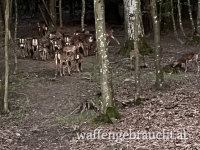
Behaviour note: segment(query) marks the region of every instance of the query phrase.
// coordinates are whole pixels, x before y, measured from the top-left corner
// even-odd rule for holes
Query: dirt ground
[[[196,75],[196,68],[195,64],[190,63],[189,68],[187,73],[173,74],[165,74],[165,80],[168,86],[164,91],[155,91],[151,89],[155,81],[155,76],[153,60],[153,56],[147,56],[146,60],[149,67],[141,69],[141,75],[142,105],[132,107],[119,105],[119,111],[122,116],[122,120],[118,120],[116,124],[100,126],[90,124],[90,120],[98,114],[92,110],[82,114],[71,114],[81,103],[87,100],[98,101],[100,89],[98,74],[98,63],[95,56],[85,57],[83,63],[83,71],[80,75],[74,70],[71,76],[58,77],[56,80],[50,80],[54,77],[55,71],[55,65],[53,60],[42,61],[38,61],[30,59],[22,59],[19,57],[18,61],[19,73],[13,76],[13,54],[12,56],[13,46],[9,50],[10,73],[9,80],[9,92],[10,114],[0,118],[0,150],[79,150],[140,150],[175,150],[200,150],[200,121],[199,111],[200,109],[199,76]],[[130,61],[124,61],[119,63],[111,63],[114,93],[115,100],[121,102],[128,102],[134,100],[134,71],[130,70]],[[94,129],[102,129],[100,133],[119,132],[128,132],[128,131],[144,133],[151,132],[172,132],[176,134],[186,132],[187,139],[150,139],[145,139],[144,135],[139,139],[122,139],[115,137],[115,139],[93,139],[89,138],[82,140],[78,138],[77,134],[84,133],[94,133]],[[169,64],[173,56],[176,59],[186,52],[199,52],[199,46],[192,46],[178,43],[173,34],[161,33],[161,46],[163,49],[163,55],[162,66]],[[29,22],[23,20],[19,20],[18,37],[28,33],[27,37],[31,37],[37,35],[36,19]],[[110,63],[124,58],[116,53],[120,48],[112,39],[109,48],[109,57]],[[124,29],[119,27],[114,29],[116,37],[123,45],[124,39]],[[0,52],[0,70],[4,70],[3,49]],[[68,25],[69,31],[72,32],[80,27],[80,25]],[[153,33],[147,39],[148,43],[153,46]],[[91,24],[86,28],[95,28]]]

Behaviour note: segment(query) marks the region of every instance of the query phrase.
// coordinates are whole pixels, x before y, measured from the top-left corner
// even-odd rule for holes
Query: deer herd
[[[21,57],[23,58],[31,56],[33,60],[34,59],[38,60],[40,59],[45,61],[48,59],[53,58],[55,61],[56,66],[55,77],[57,76],[58,68],[59,65],[60,76],[66,75],[65,74],[65,68],[67,68],[69,76],[71,73],[72,67],[76,67],[76,69],[78,72],[82,71],[82,65],[83,57],[91,56],[96,54],[97,50],[97,46],[95,34],[95,31],[84,31],[76,30],[73,35],[68,32],[67,32],[66,28],[62,27],[56,28],[58,29],[54,32],[50,32],[49,33],[47,24],[43,21],[41,21],[37,23],[38,29],[38,37],[28,38],[23,37],[17,38],[17,40],[16,41],[21,51]],[[116,44],[120,44],[118,40],[113,36],[113,30],[111,29],[106,29],[106,37],[107,43],[108,45],[110,41],[109,38],[112,38],[118,43]]]
[[[38,33],[39,37],[27,38],[21,37],[17,39],[17,43],[21,51],[21,57],[24,58],[30,56],[34,59],[38,60],[40,59],[46,61],[47,59],[54,58],[56,66],[55,73],[55,77],[57,77],[58,67],[59,66],[60,77],[61,76],[65,75],[65,69],[67,66],[68,74],[71,75],[72,67],[75,67],[78,72],[82,71],[82,65],[83,57],[91,56],[97,54],[97,45],[96,40],[95,31],[84,31],[76,30],[73,35],[68,32],[64,27],[60,27],[54,32],[49,32],[47,24],[43,21],[37,22],[38,28]],[[199,72],[198,54],[194,53],[187,53],[183,55],[179,59],[173,62],[172,67],[175,67],[180,64],[185,64],[185,72],[187,72],[187,65],[189,61],[196,62],[197,66],[197,72]],[[105,33],[106,31],[106,36],[107,46],[110,42],[110,38],[114,39],[120,46],[120,42],[113,36],[113,29],[106,28]],[[130,51],[131,69],[132,67],[132,60],[135,56],[134,50]]]

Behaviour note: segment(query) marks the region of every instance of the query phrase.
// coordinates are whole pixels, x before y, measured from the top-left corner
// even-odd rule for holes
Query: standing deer
[[[189,61],[196,62],[197,66],[197,74],[199,72],[199,68],[198,57],[199,53],[185,53],[187,54],[183,54],[177,61],[173,62],[173,67],[175,67],[179,64],[183,64],[181,63],[185,64],[185,72],[187,72],[187,65]]]

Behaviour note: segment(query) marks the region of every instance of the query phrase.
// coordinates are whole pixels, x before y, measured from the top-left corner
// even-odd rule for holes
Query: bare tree
[[[135,32],[134,45],[134,49],[136,53],[135,60],[135,86],[136,88],[135,99],[136,101],[139,97],[140,99],[140,73],[139,64],[140,66],[139,59],[139,55],[138,40],[139,40],[138,33],[138,27],[137,25],[139,21],[139,0],[134,1],[136,2],[135,17],[134,34]]]
[[[120,118],[115,116],[116,112],[118,113],[118,112],[115,106],[115,103],[113,95],[112,80],[111,74],[108,57],[108,52],[106,39],[105,28],[105,20],[104,5],[104,1],[102,0],[94,0],[94,4],[95,20],[96,35],[99,61],[100,71],[100,76],[101,94],[101,110],[104,115],[108,116],[110,120],[117,119],[119,119]],[[109,114],[114,114],[114,116],[112,115]]]
[[[10,5],[8,0],[6,0],[5,18],[5,84],[4,99],[4,112],[7,113],[9,112],[8,105],[8,79],[9,71],[8,56],[8,44],[9,40],[8,42],[9,36],[9,5]]]
[[[81,27],[82,31],[86,30],[84,29],[84,25],[85,11],[85,0],[82,0],[82,8],[81,21]]]
[[[59,13],[60,23],[60,27],[63,27],[63,23],[62,14],[62,0],[59,0]]]
[[[156,79],[155,88],[157,89],[161,89],[163,86],[164,79],[163,76],[163,72],[161,68],[160,61],[161,63],[161,58],[160,41],[160,21],[159,21],[157,13],[156,0],[152,0],[151,3],[152,11],[151,9],[153,22],[154,32],[154,36],[155,52],[155,63],[156,75]]]

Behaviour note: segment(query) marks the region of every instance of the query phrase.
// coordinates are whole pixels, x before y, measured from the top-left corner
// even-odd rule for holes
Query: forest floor
[[[9,84],[9,92],[10,114],[0,117],[0,150],[69,150],[137,150],[168,150],[172,149],[181,150],[200,150],[200,111],[199,76],[196,75],[196,68],[195,64],[190,63],[189,68],[187,73],[182,72],[179,74],[164,74],[165,80],[168,86],[164,91],[154,91],[152,87],[155,82],[155,73],[153,56],[147,56],[146,61],[149,67],[141,69],[141,96],[143,99],[142,104],[138,106],[126,106],[118,105],[119,111],[122,117],[116,124],[111,124],[99,126],[91,124],[91,120],[97,116],[96,112],[92,110],[79,114],[72,113],[80,104],[87,100],[92,100],[98,103],[100,89],[98,71],[98,63],[95,56],[85,57],[83,63],[83,70],[80,75],[74,70],[71,76],[58,77],[56,80],[50,80],[54,77],[55,71],[55,65],[53,60],[41,61],[32,60],[31,58],[23,59],[19,57],[18,62],[19,71],[17,75],[12,74],[14,68],[13,49],[11,46],[9,54],[10,69]],[[116,63],[111,63],[114,93],[115,100],[121,102],[131,102],[134,98],[134,72],[130,68],[130,61],[124,61]],[[194,46],[178,43],[173,34],[166,34],[161,34],[161,46],[163,49],[163,55],[162,66],[169,64],[173,57],[176,59],[186,52],[199,52],[199,46]],[[28,34],[27,37],[36,36],[37,32],[36,19],[31,22],[19,22],[18,36]],[[121,48],[112,40],[109,47],[109,57],[110,63],[125,58],[115,53]],[[116,27],[114,35],[122,44],[124,41],[124,30]],[[4,51],[0,50],[0,71],[4,70]],[[80,25],[69,25],[68,27],[71,32],[79,28]],[[153,47],[153,33],[146,40]],[[86,133],[86,139],[77,139],[80,133]],[[157,135],[158,132],[161,139],[156,139],[153,134]],[[111,134],[111,136],[102,135],[103,133]],[[128,132],[125,138],[122,135]],[[88,28],[94,28],[94,26],[88,26]],[[94,132],[97,136],[94,140]],[[133,136],[128,135],[131,131]],[[164,140],[162,133],[165,132]],[[149,137],[149,132],[151,135],[152,140]],[[134,139],[134,133],[137,135]],[[173,132],[173,137],[170,136]],[[183,135],[181,139],[181,132]]]

